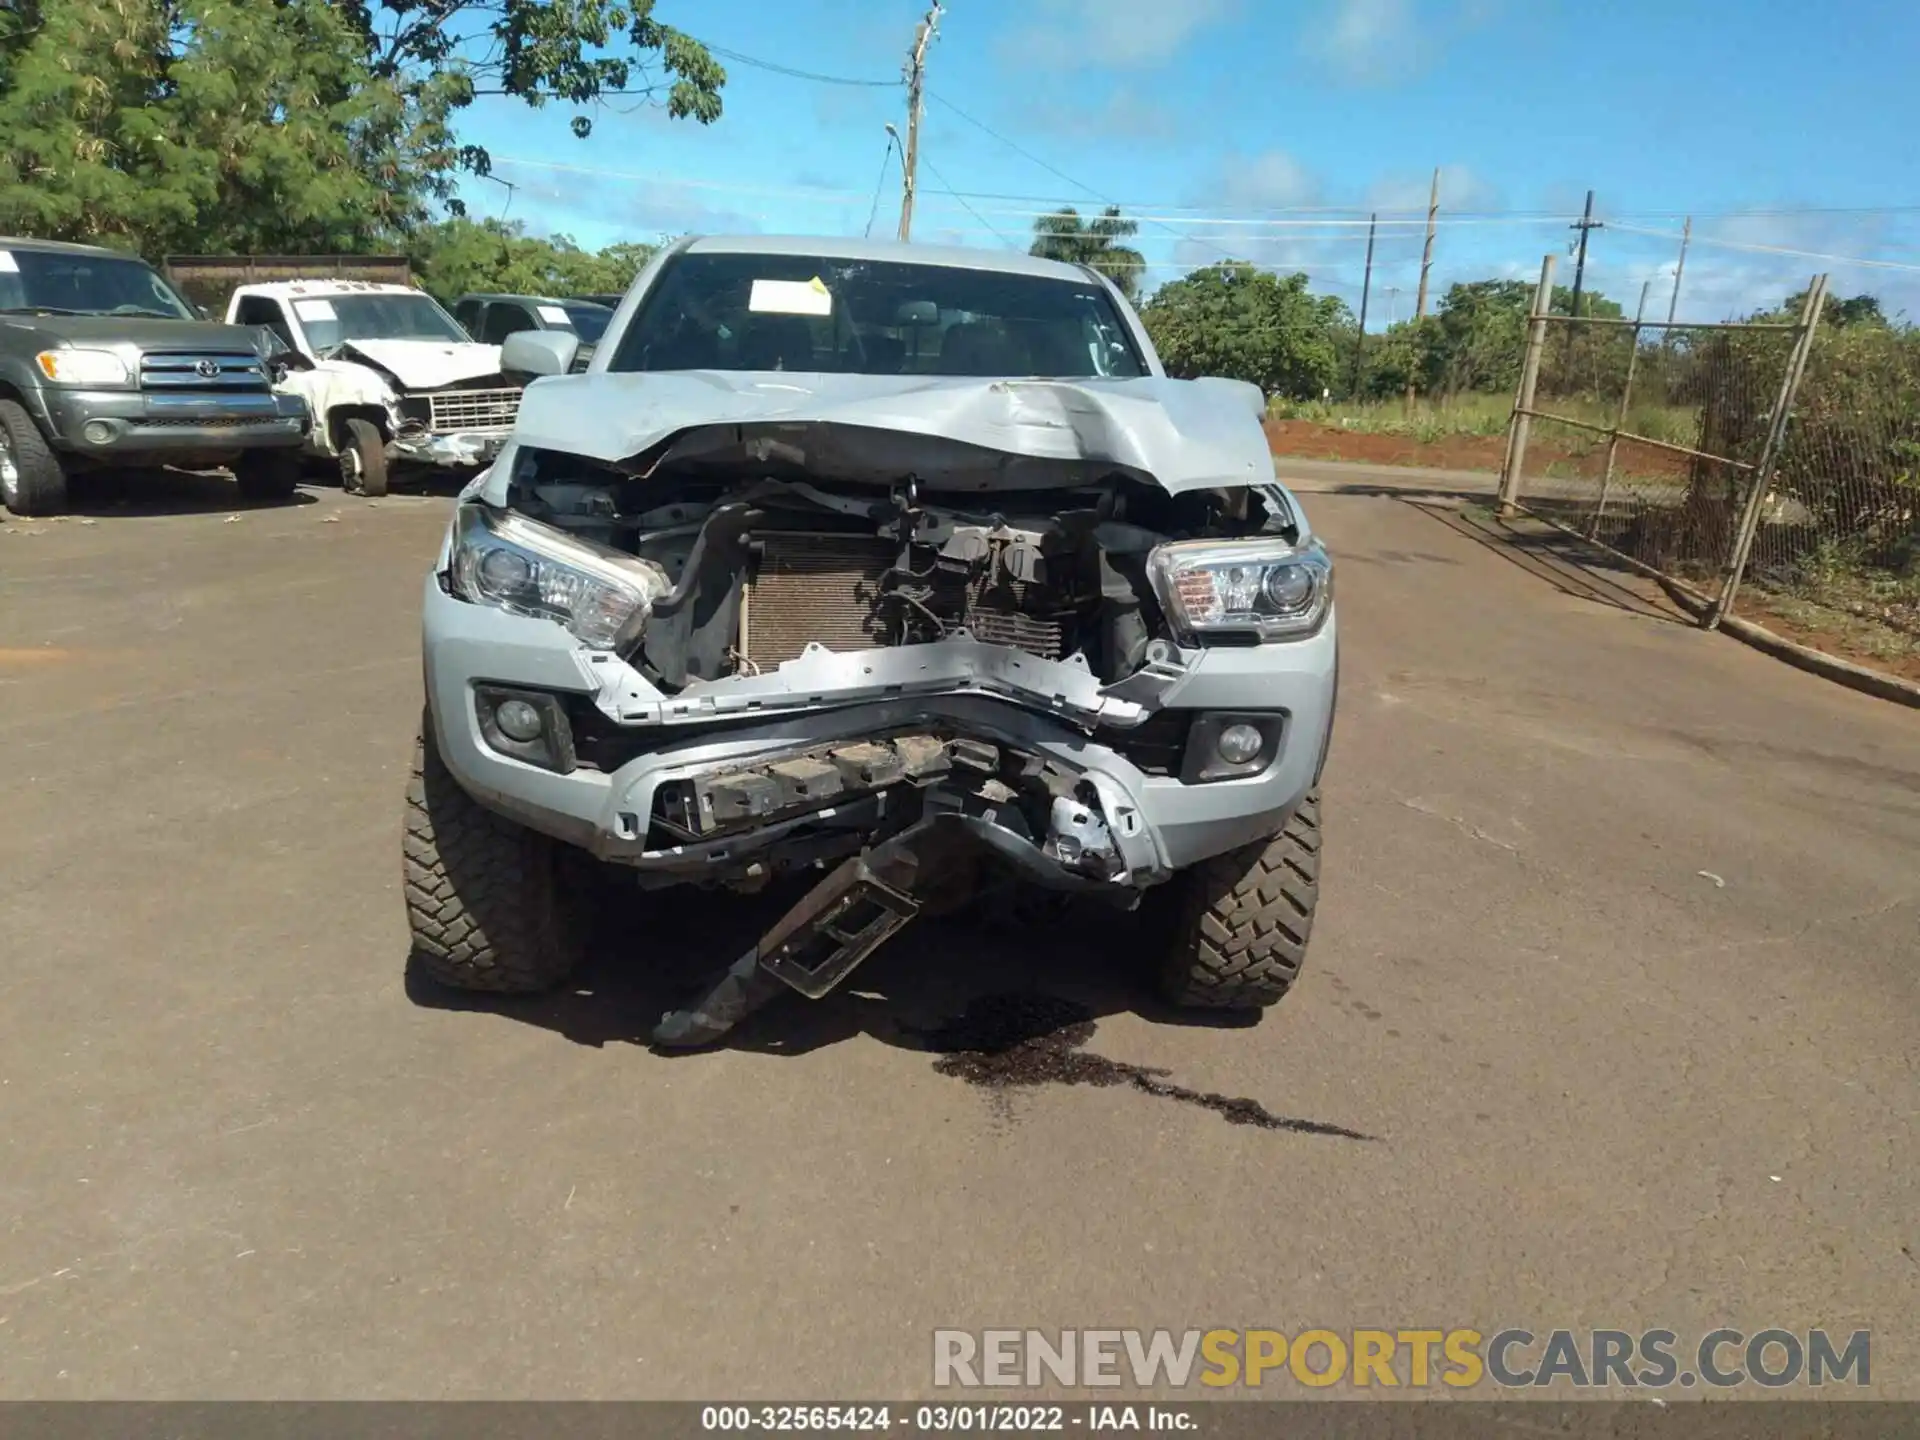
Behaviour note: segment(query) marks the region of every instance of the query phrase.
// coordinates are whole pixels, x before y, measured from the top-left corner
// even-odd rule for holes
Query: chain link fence
[[[1740,609],[1765,623],[1783,620],[1813,634],[1844,633],[1866,657],[1920,676],[1920,335],[1905,327],[1823,328],[1816,333],[1742,581]]]
[[[1501,484],[1502,506],[1522,510],[1680,586],[1700,601],[1705,624],[1737,612],[1789,630],[1793,637],[1920,677],[1920,331],[1886,324],[1821,328],[1827,279],[1814,276],[1796,316],[1714,324],[1648,321],[1644,290],[1637,318],[1548,314],[1552,260],[1537,294]]]

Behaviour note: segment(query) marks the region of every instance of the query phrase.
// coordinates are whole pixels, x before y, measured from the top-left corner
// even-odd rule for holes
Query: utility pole
[[[905,70],[908,92],[908,124],[902,164],[903,192],[898,237],[901,241],[909,241],[914,205],[920,124],[923,111],[923,84],[927,49],[934,36],[943,9],[938,0],[934,1],[918,28]]]
[[[1675,274],[1667,319],[1669,327],[1674,323],[1688,246],[1690,241],[1691,217],[1688,215],[1684,224],[1682,242]]]
[[[1587,253],[1589,232],[1598,228],[1605,228],[1603,223],[1592,219],[1594,193],[1590,188],[1586,195],[1583,218],[1569,227],[1578,231],[1577,256],[1570,314],[1579,317]]]
[[[1374,257],[1377,214],[1370,215],[1363,288],[1355,350],[1352,388],[1356,395],[1361,391],[1363,374],[1363,355],[1370,294],[1371,275]]]
[[[1437,166],[1433,173],[1430,191],[1430,200],[1425,233],[1425,241],[1416,302],[1416,319],[1425,318],[1427,303],[1429,278],[1433,255],[1438,207],[1440,170]]]

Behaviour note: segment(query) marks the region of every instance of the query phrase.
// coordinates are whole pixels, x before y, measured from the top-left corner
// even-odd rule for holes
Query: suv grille
[[[434,433],[511,430],[515,419],[522,393],[519,389],[493,389],[489,390],[457,390],[434,392],[426,397],[430,403],[430,426]]]
[[[220,391],[269,389],[268,380],[259,356],[251,352],[197,352],[147,352],[142,355],[140,365],[140,385],[143,390],[207,390]]]

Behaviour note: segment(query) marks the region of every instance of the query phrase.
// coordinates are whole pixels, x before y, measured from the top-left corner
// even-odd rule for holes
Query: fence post
[[[1544,346],[1552,297],[1552,278],[1557,256],[1548,253],[1543,259],[1541,274],[1530,318],[1529,330],[1515,406],[1510,426],[1507,450],[1498,488],[1498,513],[1503,516],[1514,515],[1522,476],[1542,350]]]
[[[1722,589],[1704,622],[1705,629],[1715,630],[1732,610],[1755,541],[1766,497],[1770,491],[1791,412],[1805,370],[1826,295],[1829,276],[1822,274],[1814,276],[1801,312],[1794,345],[1790,352],[1762,453],[1742,515]]]
[[[1613,429],[1609,436],[1602,487],[1598,504],[1589,532],[1589,537],[1597,539],[1606,508],[1614,474],[1620,433],[1627,421],[1636,369],[1643,317],[1651,284],[1651,280],[1644,282],[1636,314],[1627,368]]]

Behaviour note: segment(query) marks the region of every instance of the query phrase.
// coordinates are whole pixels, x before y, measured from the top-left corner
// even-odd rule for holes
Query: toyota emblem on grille
[[[201,359],[195,363],[195,371],[201,378],[210,379],[215,378],[220,374],[221,368],[219,362],[211,359]]]

